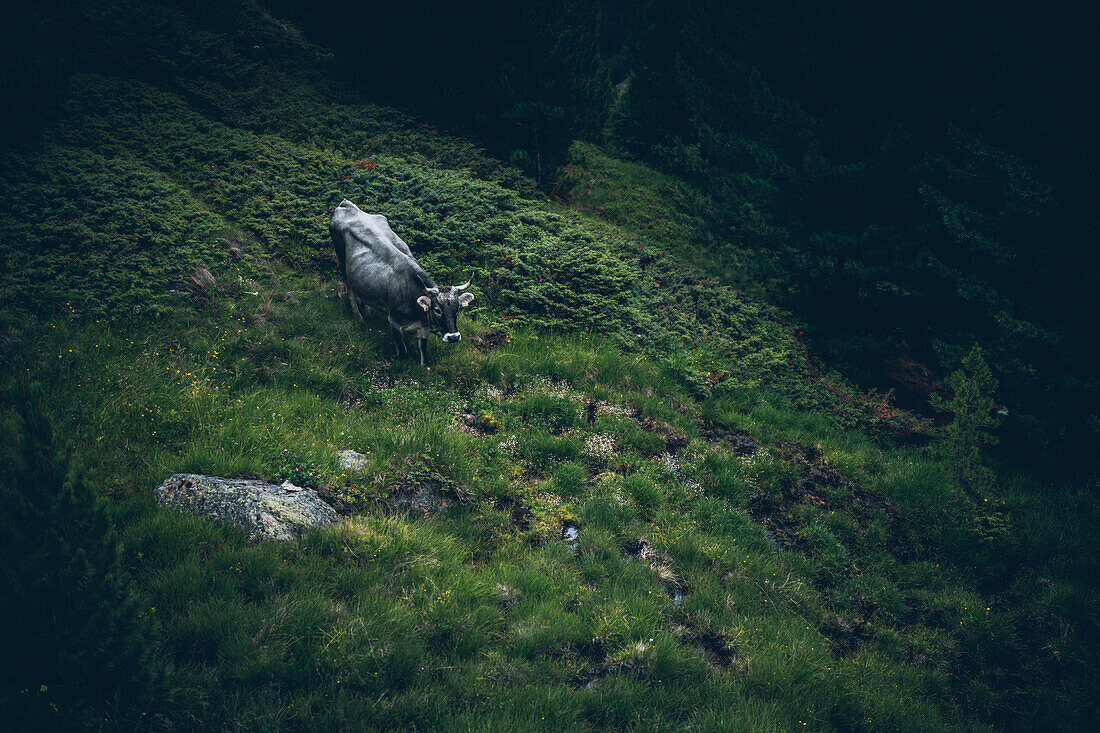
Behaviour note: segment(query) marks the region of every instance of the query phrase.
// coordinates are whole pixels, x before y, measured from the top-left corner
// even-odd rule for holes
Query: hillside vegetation
[[[70,9],[59,33],[88,38],[36,73],[59,78],[56,97],[35,107],[40,126],[0,153],[0,336],[5,417],[17,437],[2,448],[4,571],[3,630],[21,643],[0,645],[0,702],[16,727],[128,729],[761,730],[950,730],[1082,727],[1095,717],[1095,503],[1087,491],[1051,485],[991,463],[978,449],[993,438],[994,381],[977,349],[962,364],[943,407],[956,421],[946,430],[853,386],[810,353],[782,311],[727,279],[732,260],[690,245],[693,220],[679,179],[585,141],[570,146],[559,195],[550,199],[524,174],[426,121],[360,97],[329,62],[329,53],[254,2],[229,2],[204,10],[125,2]],[[343,197],[385,216],[437,282],[473,282],[460,345],[430,344],[431,370],[394,358],[384,315],[373,311],[358,325],[341,293],[327,217]],[[347,519],[296,544],[249,544],[242,531],[156,508],[151,489],[173,472],[255,477],[317,488]],[[386,501],[428,492],[440,512],[392,511]],[[335,454],[348,448],[368,456],[362,471],[340,471]],[[37,29],[57,10],[25,10]]]
[[[663,177],[659,220],[696,262],[745,292],[757,293],[793,314],[815,352],[848,378],[867,388],[895,389],[899,405],[927,413],[929,387],[957,369],[974,343],[980,343],[1011,417],[1001,427],[1001,456],[1049,476],[1080,482],[1098,474],[1100,386],[1092,360],[1093,314],[1100,309],[1096,170],[1100,146],[1079,105],[1096,94],[1088,70],[1098,64],[1096,45],[1083,32],[1053,15],[967,2],[936,10],[857,2],[837,6],[802,0],[782,3],[715,0],[538,0],[479,10],[456,5],[379,4],[365,23],[337,23],[347,5],[336,0],[271,0],[312,38],[333,48],[343,84],[372,98],[415,109],[436,124],[474,134],[494,156],[518,166],[550,194],[567,199],[594,192],[606,211],[651,222],[649,207],[606,206],[618,192],[578,175],[577,140],[597,147],[636,183],[639,165]],[[382,31],[363,41],[366,27]]]

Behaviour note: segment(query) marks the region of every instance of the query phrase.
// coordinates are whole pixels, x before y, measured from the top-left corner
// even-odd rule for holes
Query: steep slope
[[[1072,726],[1091,712],[1082,702],[1095,631],[1087,547],[1094,508],[1086,496],[1048,491],[1059,511],[1040,512],[1038,488],[1019,478],[976,496],[953,484],[951,463],[923,448],[930,429],[877,395],[860,395],[813,363],[779,311],[731,289],[676,254],[675,229],[661,215],[658,174],[633,169],[640,201],[615,212],[548,201],[528,181],[464,142],[396,111],[349,98],[320,50],[253,3],[226,3],[210,13],[119,3],[85,12],[82,30],[100,44],[76,49],[54,118],[34,142],[0,156],[0,287],[7,392],[22,378],[45,383],[56,396],[49,409],[100,494],[111,497],[125,556],[172,666],[173,697],[110,713],[108,723],[277,729],[350,727],[533,728],[971,729],[1026,707],[1034,721]],[[437,281],[474,280],[475,304],[461,345],[432,344],[433,370],[393,361],[384,318],[375,312],[360,329],[341,300],[326,228],[328,213],[344,196],[385,215]],[[149,493],[167,474],[185,471],[286,480],[318,488],[350,519],[295,546],[249,545],[241,533],[152,508]],[[50,710],[49,684],[36,693],[13,693],[29,712],[71,720],[76,710]],[[439,511],[422,516],[386,508],[426,491]],[[341,472],[334,455],[349,447],[368,456],[362,471]],[[603,185],[629,191],[617,173],[585,169]]]

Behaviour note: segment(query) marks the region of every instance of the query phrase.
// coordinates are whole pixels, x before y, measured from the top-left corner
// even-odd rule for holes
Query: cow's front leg
[[[420,362],[421,366],[427,366],[427,345],[428,339],[421,335],[418,340],[420,355]]]
[[[345,280],[345,285],[353,311],[359,322],[363,322],[364,320],[360,310],[354,290],[352,290],[349,283]]]
[[[401,330],[391,325],[391,336],[395,344],[396,352],[396,357],[400,358],[407,355],[407,348],[404,339],[403,334]]]

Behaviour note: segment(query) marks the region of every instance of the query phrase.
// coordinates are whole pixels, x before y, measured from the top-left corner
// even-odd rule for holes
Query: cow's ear
[[[469,305],[474,299],[474,295],[470,293],[464,293],[459,296],[458,301],[461,307],[465,307]]]
[[[431,299],[427,296],[421,296],[417,298],[417,303],[421,306],[424,311],[428,311],[431,306]]]

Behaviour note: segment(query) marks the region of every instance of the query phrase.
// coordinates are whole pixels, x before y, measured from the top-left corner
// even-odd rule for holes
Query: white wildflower
[[[611,404],[604,401],[600,401],[597,406],[597,415],[613,415],[621,417],[625,417],[628,413],[627,409],[621,406]]]
[[[506,454],[513,457],[517,454],[519,447],[517,437],[514,435],[509,435],[499,443],[499,448]]]
[[[579,395],[573,392],[567,383],[563,381],[552,381],[547,377],[543,375],[536,375],[530,379],[527,385],[526,392],[543,392],[559,399],[579,399]]]
[[[478,389],[477,394],[482,397],[498,402],[504,401],[504,393],[499,387],[489,384],[485,384]]]
[[[583,453],[588,456],[598,458],[608,458],[614,454],[615,448],[615,436],[605,433],[591,434],[585,441]]]

